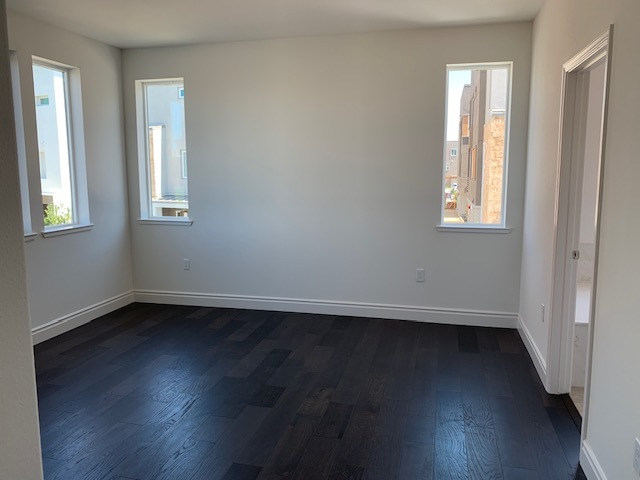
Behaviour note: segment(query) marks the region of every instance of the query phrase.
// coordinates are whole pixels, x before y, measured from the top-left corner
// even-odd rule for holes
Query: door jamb
[[[574,223],[570,215],[569,203],[571,202],[569,184],[574,166],[575,154],[572,142],[565,140],[574,134],[575,118],[577,75],[604,59],[606,63],[603,114],[601,133],[596,200],[596,233],[594,263],[594,275],[592,289],[587,356],[584,410],[582,433],[582,439],[586,436],[592,363],[591,357],[595,314],[600,231],[601,221],[602,187],[605,159],[606,139],[613,31],[613,24],[608,29],[584,49],[563,65],[559,144],[556,180],[554,226],[554,259],[552,279],[550,322],[548,343],[549,349],[547,380],[547,390],[551,393],[566,393],[570,390],[571,362],[573,335],[573,318],[568,316],[566,299],[568,278],[571,273],[568,267],[568,257],[571,251],[570,236]]]

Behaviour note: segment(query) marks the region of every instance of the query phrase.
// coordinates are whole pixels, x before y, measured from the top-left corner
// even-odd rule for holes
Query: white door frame
[[[579,74],[605,62],[605,82],[596,197],[596,232],[594,266],[587,352],[584,411],[582,433],[585,438],[588,415],[594,319],[596,293],[603,174],[606,136],[608,101],[613,25],[605,32],[563,66],[561,111],[560,116],[559,160],[556,176],[554,231],[554,257],[549,336],[549,352],[547,378],[547,390],[552,393],[569,393],[571,386],[571,375],[574,331],[575,287],[577,262],[571,260],[571,251],[578,249],[576,243],[582,182],[575,184],[582,179],[584,135],[584,125],[575,123],[585,119],[581,113],[588,100],[584,95],[585,86]]]

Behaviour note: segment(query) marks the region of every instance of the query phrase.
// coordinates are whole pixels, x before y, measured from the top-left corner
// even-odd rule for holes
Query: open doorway
[[[591,364],[591,347],[597,284],[597,269],[601,184],[604,161],[607,99],[612,27],[565,64],[563,70],[563,77],[559,151],[560,159],[557,180],[554,280],[552,295],[550,335],[550,354],[548,368],[548,386],[552,393],[569,393],[582,418],[582,438],[585,438],[588,419],[589,379]]]
[[[574,278],[574,287],[570,293],[575,299],[573,313],[574,323],[570,396],[580,414],[584,415],[584,391],[586,375],[587,356],[592,299],[594,292],[595,257],[597,213],[602,135],[606,70],[606,59],[602,58],[594,65],[579,72],[578,84],[582,90],[578,99],[586,104],[578,107],[581,115],[579,128],[583,129],[583,143],[576,166],[576,212],[577,233],[571,243],[578,248],[572,251],[572,259],[577,261]]]

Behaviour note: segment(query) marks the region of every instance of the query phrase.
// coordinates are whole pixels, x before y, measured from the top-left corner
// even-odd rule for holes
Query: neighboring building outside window
[[[511,63],[500,64],[454,65],[447,66],[447,127],[444,164],[445,175],[443,184],[444,196],[442,216],[442,223],[475,226],[495,226],[500,227],[505,225],[505,201],[508,134],[511,85]],[[455,177],[451,166],[453,153],[457,155]]]
[[[143,110],[139,114],[139,142],[144,148],[144,152],[140,157],[141,162],[140,169],[141,212],[143,219],[189,217],[186,138],[184,96],[184,83],[182,78],[142,81],[137,82],[142,100],[137,106]]]

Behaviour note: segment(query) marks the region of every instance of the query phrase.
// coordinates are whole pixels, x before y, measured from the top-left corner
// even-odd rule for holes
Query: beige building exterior
[[[459,154],[459,198],[457,207],[459,216],[467,223],[502,224],[503,207],[504,155],[505,148],[508,68],[499,69],[473,70],[471,76],[471,84],[464,87],[461,99]]]
[[[459,217],[466,222],[467,218],[467,213],[469,182],[469,112],[471,96],[471,85],[465,85],[462,92],[460,102],[460,114],[458,144],[458,191],[457,212]]]
[[[445,155],[446,159],[445,166],[445,187],[449,188],[458,183],[459,157],[459,148],[458,141],[446,141],[446,150]]]

